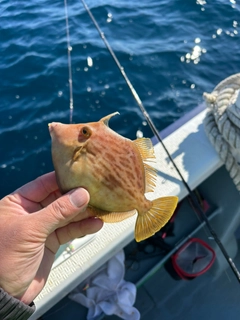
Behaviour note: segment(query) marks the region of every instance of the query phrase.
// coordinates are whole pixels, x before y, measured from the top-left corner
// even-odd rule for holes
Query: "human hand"
[[[61,194],[58,188],[54,171],[40,177],[16,190],[16,191],[0,200],[0,287],[11,295],[27,304],[31,303],[43,288],[46,282],[53,263],[55,255],[60,245],[79,237],[99,231],[104,223],[100,220],[91,216],[90,212],[86,209],[89,201],[89,194],[85,189],[81,188],[76,189],[64,195]]]

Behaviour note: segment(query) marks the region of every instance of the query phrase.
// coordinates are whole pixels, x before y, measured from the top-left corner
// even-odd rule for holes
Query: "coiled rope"
[[[204,122],[206,134],[225,165],[238,191],[240,191],[240,113],[240,72],[227,78],[221,82],[216,86],[211,94],[204,93],[204,96],[208,109]]]

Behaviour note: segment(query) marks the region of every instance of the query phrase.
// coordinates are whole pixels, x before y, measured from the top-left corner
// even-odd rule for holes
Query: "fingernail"
[[[70,195],[70,200],[75,207],[80,207],[84,206],[84,210],[87,205],[89,200],[89,198],[88,194],[86,190],[82,188],[78,189],[76,189],[71,192]]]

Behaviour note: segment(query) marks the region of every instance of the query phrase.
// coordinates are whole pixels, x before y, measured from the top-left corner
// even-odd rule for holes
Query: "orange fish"
[[[49,124],[49,129],[52,140],[52,157],[58,183],[60,190],[64,193],[74,188],[81,186],[88,190],[90,197],[89,208],[94,215],[109,223],[118,222],[138,213],[135,229],[135,239],[139,242],[153,235],[163,227],[171,217],[177,205],[178,198],[174,196],[162,197],[155,200],[149,200],[145,197],[145,193],[154,191],[157,172],[146,162],[155,160],[154,150],[150,139],[143,138],[132,141],[123,137],[109,128],[108,123],[109,119],[118,113],[118,111],[103,118],[97,122],[82,124],[71,124],[53,123]]]

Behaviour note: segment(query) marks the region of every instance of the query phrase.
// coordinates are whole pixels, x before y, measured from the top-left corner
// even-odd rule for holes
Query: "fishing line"
[[[205,223],[207,227],[224,256],[237,279],[240,283],[240,274],[236,266],[231,258],[228,254],[225,248],[215,232],[211,226],[208,218],[201,207],[195,194],[190,188],[188,184],[181,173],[179,169],[161,138],[159,133],[144,106],[140,98],[137,93],[126,74],[124,70],[112,49],[106,38],[104,34],[101,30],[91,11],[88,7],[84,0],[81,0],[82,3],[87,12],[95,26],[99,34],[110,53],[126,82],[132,94],[144,116],[153,133],[161,144],[174,167],[188,192],[197,212],[201,217]]]
[[[67,48],[68,52],[68,61],[69,83],[69,102],[70,116],[69,114],[70,119],[70,123],[72,123],[73,111],[73,88],[72,83],[73,83],[72,79],[72,75],[71,58],[71,52],[72,48],[70,44],[70,35],[69,31],[68,14],[68,9],[67,0],[64,0],[65,13],[66,27]]]

